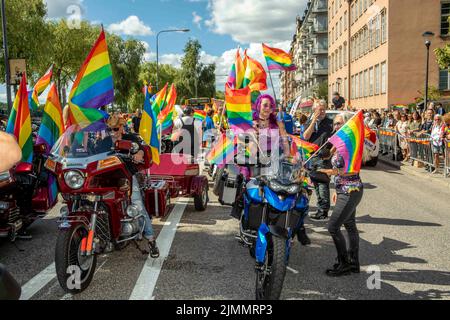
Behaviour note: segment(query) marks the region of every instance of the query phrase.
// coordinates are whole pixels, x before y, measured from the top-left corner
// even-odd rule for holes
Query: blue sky
[[[307,0],[285,0],[276,2],[272,0],[43,0],[47,3],[49,19],[67,18],[76,20],[80,18],[96,24],[102,23],[107,30],[115,33],[125,38],[130,37],[143,41],[147,49],[146,60],[152,61],[156,60],[156,33],[161,30],[176,28],[190,28],[190,33],[176,33],[164,34],[160,36],[159,51],[161,63],[168,63],[175,66],[179,66],[185,44],[189,37],[198,39],[203,46],[202,59],[203,63],[217,63],[216,81],[218,89],[222,89],[235,55],[236,47],[249,48],[249,55],[258,60],[265,65],[262,55],[260,42],[265,42],[271,45],[288,50],[295,30],[296,16],[303,13]],[[279,88],[278,74],[273,74],[276,90]],[[0,87],[0,99],[4,100],[4,87]],[[40,96],[45,102],[45,95]]]

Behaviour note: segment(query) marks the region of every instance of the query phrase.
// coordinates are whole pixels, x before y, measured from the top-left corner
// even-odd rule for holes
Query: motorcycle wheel
[[[214,179],[214,183],[213,192],[216,196],[219,196],[219,191],[220,181],[223,175],[225,168],[221,168],[216,170],[216,175]]]
[[[268,245],[266,253],[266,260],[262,270],[257,270],[256,281],[256,300],[278,300],[281,294],[286,273],[286,241],[274,236],[268,235]]]
[[[70,229],[59,231],[55,252],[55,264],[58,281],[65,292],[73,294],[77,294],[83,292],[90,284],[93,278],[95,272],[97,261],[97,256],[83,257],[81,255],[81,240],[88,235],[88,230],[86,226],[81,224],[72,226]],[[79,277],[79,284],[75,282],[74,276],[78,275],[76,270],[80,270]],[[69,270],[69,267],[75,268]]]
[[[205,186],[202,190],[202,191],[200,195],[196,195],[194,196],[194,200],[195,210],[198,211],[204,211],[207,209],[207,205],[209,200],[208,195],[208,187]]]

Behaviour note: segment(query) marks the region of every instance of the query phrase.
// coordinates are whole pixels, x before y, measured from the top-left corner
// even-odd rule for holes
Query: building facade
[[[430,58],[429,85],[447,91],[450,86],[448,71],[440,71],[433,50],[448,43],[448,25],[447,18],[450,14],[450,0],[328,0],[329,32],[329,72],[328,79],[330,100],[335,90],[347,99],[347,104],[352,108],[362,109],[383,108],[398,104],[407,105],[415,102],[415,99],[423,94],[425,88],[426,56],[425,38],[421,35],[426,31],[431,31],[436,35],[431,39]]]
[[[295,35],[291,45],[291,52],[298,69],[296,72],[283,72],[282,79],[282,83],[283,89],[286,89],[286,95],[283,96],[283,101],[288,102],[292,102],[299,97],[306,99],[313,96],[315,91],[321,83],[326,82],[328,77],[328,33],[327,29],[328,25],[327,17],[328,11],[327,4],[327,0],[310,0],[302,17],[297,19],[297,27]]]

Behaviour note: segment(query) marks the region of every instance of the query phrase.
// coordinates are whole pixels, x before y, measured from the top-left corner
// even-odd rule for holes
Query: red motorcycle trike
[[[29,240],[30,236],[24,234],[25,230],[35,221],[43,216],[57,204],[57,190],[49,191],[49,173],[44,167],[45,160],[46,146],[42,144],[34,146],[34,158],[33,163],[20,163],[10,170],[0,174],[0,238],[6,238],[15,241],[17,237]]]
[[[151,153],[148,146],[144,146],[144,162],[139,164],[132,163],[134,154],[139,151],[139,144],[129,141],[117,141],[114,145],[109,131],[105,129],[92,129],[73,126],[68,129],[55,145],[45,167],[56,175],[62,197],[66,205],[61,210],[61,223],[55,253],[55,261],[57,276],[60,284],[65,291],[71,293],[79,293],[88,287],[93,277],[96,267],[97,255],[122,249],[132,242],[143,254],[148,253],[141,249],[138,242],[143,239],[144,213],[131,203],[132,183],[133,179],[128,165],[136,165],[139,171],[145,172],[151,166]],[[147,208],[152,207],[155,201],[154,186],[149,178],[140,182]],[[79,275],[79,280],[73,286],[67,283],[73,272]],[[163,182],[159,182],[158,189],[163,190]],[[165,203],[159,204],[166,207]]]
[[[197,211],[206,211],[209,198],[208,194],[209,186],[207,176],[200,176],[200,166],[192,160],[192,156],[183,154],[173,154],[161,154],[160,159],[160,165],[153,164],[150,169],[151,178],[157,181],[165,181],[169,184],[170,196],[172,198],[183,197],[190,197],[194,199],[194,206]]]

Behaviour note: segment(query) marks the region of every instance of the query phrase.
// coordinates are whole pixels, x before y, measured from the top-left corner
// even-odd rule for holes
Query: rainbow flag
[[[152,157],[153,162],[159,165],[160,163],[160,156],[159,152],[160,148],[160,144],[158,135],[157,130],[157,125],[156,118],[152,106],[150,102],[150,95],[149,91],[147,91],[144,104],[144,108],[140,125],[140,130],[139,135],[143,138],[144,142],[150,146]],[[167,84],[165,88],[166,90]],[[157,99],[154,104],[156,103]],[[164,94],[165,97],[165,91]]]
[[[298,68],[293,64],[293,59],[291,55],[280,49],[274,48],[269,47],[263,43],[262,45],[263,49],[263,54],[267,63],[268,69],[270,70],[293,71]]]
[[[338,153],[343,157],[345,164],[345,173],[359,173],[361,168],[365,136],[364,117],[362,111],[360,111],[350,120],[333,136],[329,140],[336,148]]]
[[[35,111],[38,109],[39,105],[39,101],[38,99],[41,94],[45,91],[50,84],[53,73],[53,65],[52,65],[43,76],[38,80],[33,89],[29,94],[29,102],[31,110]]]
[[[55,84],[52,84],[50,91],[48,95],[47,100],[42,119],[36,143],[39,144],[45,144],[47,148],[47,153],[49,153],[51,149],[56,142],[63,133],[64,131],[64,125],[63,120],[62,109],[59,98],[57,89]]]
[[[293,135],[288,135],[291,137],[297,148],[299,153],[303,156],[304,160],[308,160],[311,156],[313,154],[320,148],[316,145],[303,140],[298,137]]]
[[[27,81],[26,74],[23,73],[18,92],[17,93],[7,127],[7,132],[15,136],[22,151],[22,162],[32,163],[33,157],[33,143],[32,134],[31,119],[27,87]]]
[[[228,120],[230,127],[233,131],[245,131],[251,129],[253,126],[253,117],[251,105],[251,91],[249,87],[242,89],[232,89],[227,83],[225,97],[226,95],[226,105]]]
[[[164,135],[169,133],[173,126],[174,110],[177,98],[177,92],[175,87],[174,84],[172,84],[166,99],[167,103],[167,105],[161,112],[158,116],[158,127],[161,126],[162,134]]]
[[[194,118],[202,121],[206,120],[206,111],[200,110],[196,110],[194,113]]]
[[[245,73],[245,68],[246,70],[245,64],[240,55],[240,49],[237,49],[236,55],[235,62],[232,66],[227,82],[231,88],[238,89],[243,88],[243,85]]]
[[[104,31],[102,30],[100,35],[94,46],[84,62],[76,78],[69,96],[69,105],[71,108],[75,106],[82,108],[99,108],[113,102],[114,98],[114,87],[112,75],[112,69],[109,56],[107,44]]]
[[[70,106],[69,111],[68,119],[66,127],[73,125],[78,125],[84,129],[88,127],[93,128],[94,125],[101,121],[101,124],[103,124],[109,116],[106,112],[98,109],[88,108],[83,108],[76,106]]]
[[[211,164],[222,165],[228,163],[228,160],[232,161],[236,151],[235,143],[235,139],[226,135],[227,134],[223,133],[214,145],[206,156],[206,160]]]
[[[153,111],[154,117],[157,118],[163,109],[166,104],[166,96],[168,87],[168,83],[167,82],[163,89],[158,92],[157,94],[150,98],[151,107]],[[149,96],[150,97],[150,92],[148,92]]]
[[[249,86],[252,92],[257,91],[263,91],[267,90],[267,74],[262,65],[257,61],[247,56],[245,52],[246,65],[246,69],[243,82],[243,87]]]

